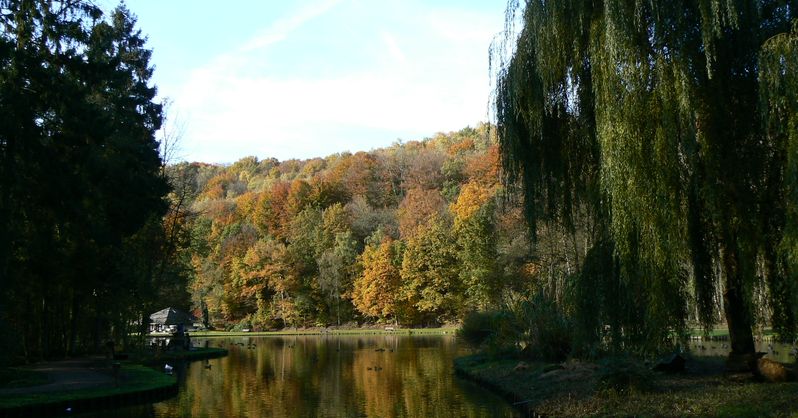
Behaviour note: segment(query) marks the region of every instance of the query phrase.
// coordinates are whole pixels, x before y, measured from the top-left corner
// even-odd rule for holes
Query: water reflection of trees
[[[306,336],[261,338],[211,341],[216,345],[223,345],[231,350],[227,357],[210,361],[211,369],[206,369],[203,362],[195,362],[189,366],[184,386],[176,399],[155,405],[156,416],[364,416],[397,417],[460,416],[467,417],[490,416],[508,412],[507,406],[496,399],[474,403],[472,395],[463,395],[452,378],[451,364],[457,350],[453,339],[438,337],[404,337],[387,335],[382,336],[330,337]],[[245,345],[231,345],[232,341]]]

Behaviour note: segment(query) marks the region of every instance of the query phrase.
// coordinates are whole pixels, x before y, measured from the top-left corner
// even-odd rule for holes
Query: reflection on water
[[[515,412],[504,401],[480,388],[453,376],[452,362],[455,357],[466,354],[453,337],[437,336],[418,337],[382,335],[378,336],[305,336],[210,339],[209,345],[228,348],[230,353],[227,357],[189,364],[184,368],[177,369],[181,387],[177,397],[159,403],[127,408],[114,412],[113,416],[194,417],[234,416],[239,417],[310,417],[317,416],[340,417],[479,417],[514,416]]]
[[[758,352],[766,353],[766,357],[773,360],[785,363],[792,363],[796,362],[796,353],[798,352],[792,344],[775,343],[759,341],[755,345]],[[693,355],[702,356],[727,356],[730,350],[728,341],[698,340],[700,341],[691,341],[688,346],[689,350]]]

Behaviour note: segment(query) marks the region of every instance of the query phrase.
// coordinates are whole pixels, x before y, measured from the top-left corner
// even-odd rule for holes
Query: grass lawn
[[[176,378],[145,366],[132,364],[123,364],[120,370],[119,386],[97,387],[78,390],[6,395],[0,395],[0,413],[4,409],[24,407],[25,406],[55,404],[67,401],[74,401],[107,397],[170,387],[176,384]]]
[[[728,338],[729,334],[727,326],[716,326],[707,333],[701,328],[690,328],[689,335],[697,337],[705,337],[714,338],[723,337]],[[770,328],[765,328],[761,330],[761,336],[768,338],[770,337],[774,337],[775,335],[774,331]],[[756,336],[759,334],[755,330],[754,335]]]
[[[723,359],[719,357],[688,358],[688,371],[680,374],[664,374],[654,373],[651,377],[650,388],[644,391],[632,390],[622,391],[600,388],[598,366],[585,363],[564,363],[565,369],[552,370],[553,365],[541,363],[528,363],[528,369],[517,371],[518,360],[491,360],[483,356],[476,355],[456,359],[455,366],[458,373],[493,388],[511,401],[539,414],[555,416],[650,416],[681,417],[685,416],[774,417],[798,417],[798,383],[760,383],[747,376],[728,376],[723,373]]]
[[[139,402],[156,397],[168,396],[176,387],[176,377],[141,364],[159,364],[166,361],[173,362],[197,360],[225,356],[229,351],[221,348],[197,348],[190,351],[168,351],[163,353],[147,350],[129,352],[127,360],[119,362],[121,366],[117,383],[112,380],[110,368],[106,371],[108,377],[101,381],[95,386],[82,389],[70,389],[70,384],[64,382],[81,379],[79,374],[69,375],[66,381],[61,377],[55,377],[55,382],[49,381],[47,373],[23,367],[0,370],[4,389],[34,386],[50,383],[61,384],[55,388],[41,389],[33,387],[29,390],[15,390],[10,393],[0,393],[0,416],[9,415],[45,415],[64,410],[60,408],[75,406],[82,410],[113,406],[128,402]]]
[[[40,385],[49,382],[46,373],[38,371],[28,370],[21,368],[0,368],[0,389],[5,389]]]

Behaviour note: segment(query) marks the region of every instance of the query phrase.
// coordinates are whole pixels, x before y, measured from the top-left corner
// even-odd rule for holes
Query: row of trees
[[[413,324],[458,320],[469,311],[511,306],[537,292],[572,323],[576,348],[652,351],[669,344],[695,320],[708,327],[722,320],[728,324],[734,357],[753,356],[753,326],[768,323],[785,339],[796,336],[796,133],[798,37],[792,23],[798,6],[792,1],[701,0],[692,2],[510,2],[509,11],[521,11],[521,33],[514,32],[515,13],[509,13],[507,37],[496,45],[496,141],[487,125],[369,152],[339,154],[305,161],[245,158],[229,166],[184,163],[164,166],[154,134],[161,127],[163,110],[150,83],[149,53],[130,13],[123,7],[106,16],[88,1],[56,2],[0,0],[0,285],[0,328],[6,353],[35,357],[79,351],[99,344],[111,334],[126,339],[134,322],[159,306],[188,304],[188,295],[207,322],[266,328],[381,320]],[[524,196],[520,206],[511,197]]]
[[[162,122],[162,106],[153,101],[156,91],[150,84],[150,54],[130,12],[123,6],[106,15],[90,1],[47,2],[20,0],[0,0],[0,287],[0,332],[2,356],[34,358],[62,355],[99,347],[108,337],[127,338],[132,322],[141,319],[164,289],[182,289],[177,279],[169,286],[161,279],[172,263],[162,250],[168,241],[163,216],[169,212],[168,183],[162,171],[155,134]]]
[[[527,218],[535,232],[539,223],[555,224],[584,237],[586,255],[571,281],[569,302],[560,305],[576,319],[584,345],[603,345],[618,349],[652,349],[669,344],[674,333],[683,333],[691,316],[708,326],[725,319],[731,336],[732,357],[749,358],[754,354],[753,325],[770,323],[783,338],[792,339],[796,331],[796,155],[798,35],[793,27],[798,6],[793,0],[603,1],[512,2],[509,16],[507,37],[495,45],[495,112],[503,162],[509,180],[522,185]],[[512,29],[520,21],[521,32]]]
[[[197,217],[191,222],[193,244],[189,252],[196,274],[190,286],[196,308],[212,324],[240,323],[242,327],[266,328],[341,324],[353,321],[397,321],[403,324],[428,324],[457,320],[470,310],[499,306],[504,299],[522,296],[529,288],[533,261],[520,208],[507,199],[498,174],[498,150],[486,124],[418,142],[398,143],[384,149],[299,161],[258,160],[249,156],[228,167],[185,163],[169,167],[175,177],[193,178],[190,194],[194,197],[191,207]]]

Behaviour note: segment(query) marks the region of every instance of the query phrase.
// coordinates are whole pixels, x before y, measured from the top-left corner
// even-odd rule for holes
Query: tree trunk
[[[722,248],[723,265],[725,278],[725,287],[723,295],[724,307],[729,334],[731,349],[727,362],[727,368],[731,371],[745,371],[753,369],[756,359],[755,347],[753,338],[751,318],[744,295],[743,278],[739,268],[739,254],[735,248]]]
[[[72,299],[72,305],[70,323],[70,327],[68,347],[68,353],[71,355],[75,355],[77,348],[76,346],[78,341],[78,328],[79,320],[80,304],[79,299],[77,295],[73,294]]]

